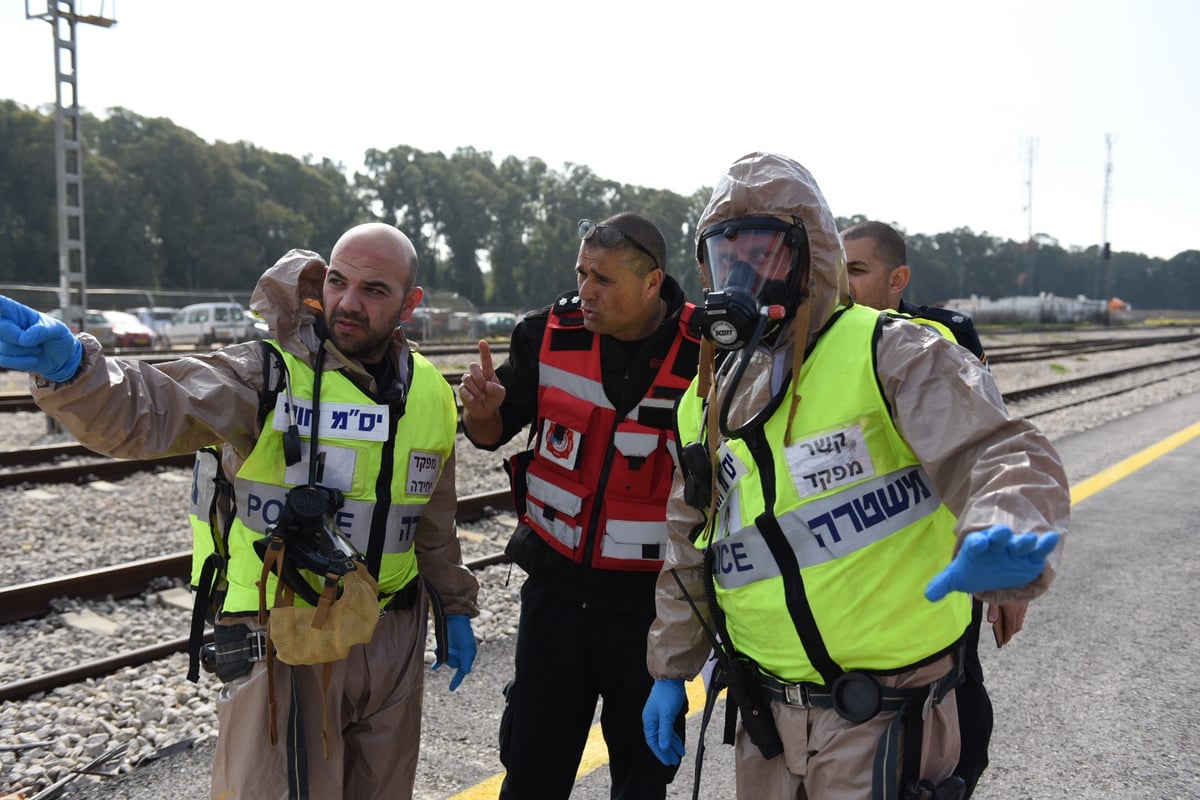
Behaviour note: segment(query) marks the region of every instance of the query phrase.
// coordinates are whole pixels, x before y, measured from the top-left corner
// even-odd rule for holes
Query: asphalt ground
[[[1004,649],[984,647],[982,656],[996,719],[990,754],[991,763],[974,796],[980,800],[1108,800],[1119,797],[1167,799],[1200,798],[1200,684],[1194,678],[1200,654],[1200,622],[1191,604],[1200,576],[1195,530],[1200,500],[1200,398],[1192,395],[1055,442],[1068,470],[1075,504],[1059,577],[1048,594],[1031,605],[1024,630]],[[456,693],[448,693],[446,670],[427,675],[425,723],[416,797],[420,800],[471,800],[495,797],[502,769],[496,753],[496,735],[502,704],[501,688],[511,675],[513,641],[482,646],[475,669]],[[118,780],[78,781],[65,796],[93,800],[140,800],[207,797],[211,744],[158,760]],[[734,798],[732,749],[721,744],[718,722],[708,731],[701,798]],[[602,742],[589,750],[572,800],[600,800],[610,796]],[[688,751],[668,798],[690,798],[699,715],[688,722]]]

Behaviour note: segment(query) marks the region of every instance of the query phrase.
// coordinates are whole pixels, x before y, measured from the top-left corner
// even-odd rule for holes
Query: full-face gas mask
[[[267,530],[266,535],[256,540],[254,545],[259,557],[265,560],[267,549],[273,545],[285,544],[287,556],[278,566],[280,578],[311,605],[317,605],[319,594],[303,576],[302,569],[320,577],[332,575],[343,576],[355,569],[357,563],[365,564],[365,558],[337,528],[333,515],[344,503],[342,493],[336,489],[310,485],[293,487],[286,495],[279,521]]]
[[[705,293],[701,326],[703,334],[722,350],[737,350],[778,330],[795,312],[804,296],[810,262],[807,234],[801,224],[765,216],[733,219],[710,226],[700,234],[696,256],[711,278],[711,287]]]

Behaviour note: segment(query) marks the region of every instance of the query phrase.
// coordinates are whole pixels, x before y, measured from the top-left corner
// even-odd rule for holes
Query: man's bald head
[[[350,229],[341,236],[332,249],[323,292],[324,309],[331,339],[343,354],[357,358],[364,363],[375,363],[384,357],[400,324],[409,318],[423,296],[421,288],[416,286],[417,254],[409,238],[393,226],[382,223],[366,223]]]
[[[409,238],[400,230],[389,224],[378,222],[370,222],[358,225],[346,231],[333,246],[330,257],[330,266],[336,266],[341,261],[362,266],[371,266],[383,270],[396,270],[398,275],[402,277],[406,291],[415,284],[417,268],[417,253]]]

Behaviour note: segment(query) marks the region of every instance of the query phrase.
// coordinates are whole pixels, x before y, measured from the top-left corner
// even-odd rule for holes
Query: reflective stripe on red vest
[[[687,329],[695,306],[685,302],[679,317],[679,333],[663,359],[646,393],[628,415],[620,419],[603,390],[599,336],[585,330],[577,298],[561,300],[551,309],[539,356],[538,425],[535,452],[526,474],[527,504],[524,521],[558,552],[578,563],[614,570],[656,571],[661,567],[666,540],[665,509],[674,470],[674,404],[695,377],[699,338]]]

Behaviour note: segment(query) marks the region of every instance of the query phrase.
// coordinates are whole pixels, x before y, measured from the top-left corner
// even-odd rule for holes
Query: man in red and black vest
[[[580,220],[577,289],[561,295],[551,306],[525,315],[513,331],[509,359],[494,370],[487,342],[480,342],[480,359],[464,374],[460,390],[463,430],[476,447],[495,450],[529,425],[532,448],[507,461],[520,520],[506,553],[529,574],[524,584],[513,679],[505,690],[507,701],[501,724],[501,760],[507,771],[499,796],[504,799],[566,800],[571,791],[599,697],[603,698],[602,724],[609,753],[613,800],[662,799],[677,767],[663,766],[644,743],[641,713],[653,682],[646,668],[646,633],[655,615],[654,588],[666,544],[665,507],[675,466],[674,406],[696,373],[700,345],[694,307],[665,270],[665,239],[655,224],[636,213],[622,213],[599,222]],[[676,724],[682,736],[682,712]]]

